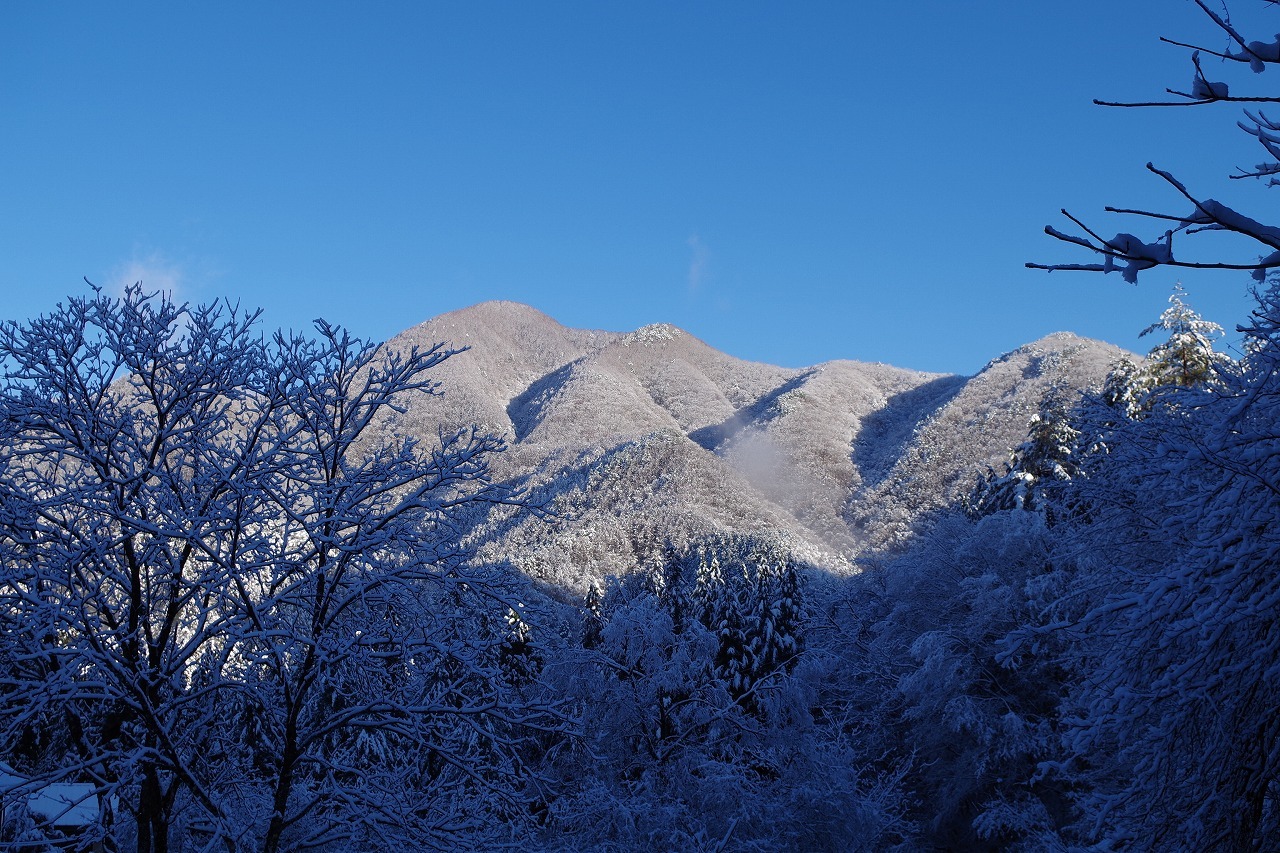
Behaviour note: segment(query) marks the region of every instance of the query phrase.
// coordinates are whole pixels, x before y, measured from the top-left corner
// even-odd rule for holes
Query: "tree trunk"
[[[137,853],[168,853],[168,828],[164,799],[158,775],[154,766],[149,766],[144,770],[141,786],[137,819]]]
[[[298,757],[296,739],[296,723],[291,715],[287,721],[279,775],[277,779],[273,799],[273,810],[263,845],[263,853],[279,853],[292,786],[293,773]]]

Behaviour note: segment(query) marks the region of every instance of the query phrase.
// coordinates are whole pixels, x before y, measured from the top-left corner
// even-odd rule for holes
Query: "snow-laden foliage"
[[[577,749],[561,754],[558,765],[571,784],[552,805],[549,838],[554,849],[631,850],[817,850],[884,849],[903,836],[902,803],[896,774],[862,766],[855,743],[814,704],[821,670],[805,661],[803,634],[807,623],[797,568],[775,545],[747,538],[719,537],[684,548],[662,548],[646,571],[611,581],[602,598],[593,595],[583,635],[590,652],[565,673],[583,708],[584,740]]]
[[[487,461],[503,444],[474,430],[443,436],[432,446],[412,439],[370,442],[367,428],[406,397],[435,392],[429,371],[455,353],[442,347],[390,354],[319,321],[316,338],[256,332],[256,315],[231,306],[182,306],[133,286],[122,299],[75,298],[35,321],[0,326],[5,377],[0,403],[0,630],[6,655],[0,677],[3,754],[30,779],[30,791],[61,780],[91,784],[107,806],[87,836],[148,851],[175,849],[300,849],[396,842],[418,849],[492,839],[495,817],[519,813],[523,797],[517,764],[526,726],[560,726],[554,710],[521,699],[502,668],[510,612],[522,609],[514,580],[471,565],[464,541],[473,509],[516,499],[491,481]]]
[[[1040,776],[1038,764],[1057,757],[1058,664],[1046,648],[1003,663],[999,659],[1001,641],[1011,631],[1034,623],[1047,594],[1053,538],[1042,513],[1006,510],[976,520],[956,511],[940,519],[899,558],[871,568],[851,585],[847,635],[861,639],[845,656],[863,659],[861,679],[874,679],[857,704],[874,724],[862,734],[867,754],[890,753],[910,763],[905,783],[913,798],[921,832],[916,841],[943,849],[1050,849],[1070,805],[1057,779]]]
[[[1013,451],[1004,471],[998,475],[990,468],[985,479],[980,482],[968,502],[970,511],[979,516],[998,511],[1016,509],[1034,510],[1045,506],[1048,489],[1053,485],[1069,481],[1079,473],[1076,447],[1079,431],[1071,424],[1067,407],[1059,396],[1045,403],[1030,421],[1028,439]]]
[[[1108,367],[1123,351],[1060,332],[991,361],[979,374],[962,385],[950,399],[916,425],[909,441],[887,476],[870,488],[856,490],[850,497],[848,518],[866,535],[868,557],[878,550],[904,547],[932,513],[947,513],[972,493],[975,479],[988,469],[1007,460],[1009,452],[1028,439],[1028,426],[1042,411],[1045,401],[1060,400],[1068,406],[1077,393],[1102,386]]]
[[[1214,349],[1214,339],[1222,336],[1222,326],[1204,319],[1184,302],[1185,290],[1178,284],[1159,320],[1142,331],[1141,336],[1165,331],[1167,338],[1154,346],[1140,365],[1125,356],[1114,365],[1100,391],[1089,391],[1082,399],[1059,388],[1051,388],[1030,420],[1027,440],[1012,451],[1002,473],[989,469],[968,499],[969,512],[979,515],[1006,509],[1046,509],[1051,523],[1055,509],[1046,501],[1051,490],[1081,475],[1084,455],[1106,450],[1106,432],[1119,421],[1142,418],[1157,401],[1166,390],[1215,385],[1219,372],[1231,366],[1231,358]],[[1090,409],[1089,426],[1083,435],[1077,408]]]
[[[1113,420],[1093,430],[1105,434],[1106,453],[1094,453],[1071,493],[1073,522],[1064,534],[1062,569],[1068,590],[1053,609],[1075,670],[1088,673],[1071,697],[1073,723],[1066,740],[1088,794],[1081,799],[1088,812],[1082,835],[1138,849],[1264,849],[1280,835],[1280,735],[1273,712],[1280,704],[1280,592],[1274,569],[1280,554],[1280,341],[1276,339],[1277,307],[1274,287],[1261,301],[1250,355],[1237,365],[1215,369],[1212,379],[1195,386],[1169,385],[1139,418]]]
[[[1170,304],[1159,320],[1142,331],[1141,336],[1162,332],[1169,334],[1167,340],[1153,347],[1148,353],[1146,363],[1139,372],[1137,383],[1139,389],[1148,392],[1157,387],[1192,387],[1215,382],[1217,371],[1230,365],[1230,357],[1214,349],[1214,340],[1222,336],[1223,330],[1219,324],[1204,319],[1184,302],[1185,290],[1178,284],[1169,300]]]
[[[758,691],[769,690],[768,681],[782,676],[794,668],[803,647],[799,631],[802,618],[801,584],[797,568],[776,545],[738,537],[719,537],[696,545],[695,585],[693,595],[698,620],[718,639],[714,670],[738,703],[750,710],[756,707]]]

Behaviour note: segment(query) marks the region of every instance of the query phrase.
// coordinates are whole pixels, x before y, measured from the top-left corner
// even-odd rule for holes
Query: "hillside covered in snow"
[[[388,341],[388,349],[401,350],[443,342],[468,349],[436,370],[441,395],[419,397],[384,426],[393,433],[433,438],[438,430],[476,425],[506,438],[509,448],[495,463],[496,476],[518,483],[551,512],[542,516],[502,514],[486,530],[488,556],[505,556],[534,577],[582,592],[591,581],[631,571],[650,544],[667,538],[679,544],[706,533],[732,531],[773,536],[813,565],[845,573],[859,554],[907,540],[919,519],[961,499],[990,468],[999,468],[1026,437],[1030,420],[1049,396],[1069,399],[1100,384],[1123,350],[1061,332],[1000,356],[973,377],[923,373],[882,364],[838,360],[796,370],[746,361],[716,350],[674,325],[654,324],[626,333],[571,329],[525,304],[489,302],[427,320]]]

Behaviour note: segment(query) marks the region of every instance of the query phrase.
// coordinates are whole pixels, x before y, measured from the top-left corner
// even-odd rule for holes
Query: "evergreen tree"
[[[799,569],[778,546],[742,536],[714,535],[687,547],[665,546],[659,558],[634,575],[610,579],[600,603],[599,641],[575,667],[567,659],[548,669],[582,705],[583,740],[571,743],[548,764],[554,779],[568,789],[548,804],[547,839],[554,850],[810,850],[889,849],[903,837],[900,774],[868,769],[837,712],[827,717],[815,708],[816,680],[830,674],[829,665],[804,669],[810,658],[802,654],[803,614]]]
[[[1082,475],[1087,454],[1105,452],[1108,433],[1121,421],[1143,418],[1158,401],[1173,402],[1166,390],[1213,385],[1233,361],[1214,349],[1214,339],[1222,335],[1222,327],[1203,318],[1185,302],[1185,290],[1178,284],[1159,320],[1142,331],[1141,336],[1167,330],[1169,338],[1155,345],[1141,364],[1124,357],[1110,371],[1100,392],[1087,394],[1080,401],[1068,401],[1059,393],[1051,392],[1030,421],[1027,440],[1012,452],[1002,474],[991,470],[980,480],[967,501],[968,512],[976,517],[1008,509],[1046,510],[1051,524],[1066,507],[1045,501],[1049,490]]]
[[[604,622],[603,617],[603,593],[601,587],[593,582],[589,588],[583,602],[582,614],[581,642],[584,649],[593,649],[599,646],[601,642]]]
[[[1219,324],[1204,319],[1184,301],[1185,289],[1178,283],[1169,299],[1170,305],[1162,314],[1159,320],[1142,331],[1140,337],[1159,332],[1168,332],[1168,338],[1148,351],[1147,361],[1139,375],[1139,385],[1147,390],[1162,387],[1191,387],[1214,382],[1217,370],[1230,364],[1230,358],[1214,349],[1214,340],[1222,336],[1223,330]]]
[[[1067,482],[1079,474],[1077,444],[1080,432],[1073,424],[1071,411],[1060,394],[1050,392],[1037,415],[1033,415],[1029,424],[1028,438],[1011,453],[1003,473],[998,474],[989,469],[986,477],[980,480],[968,502],[969,514],[978,517],[1009,509],[1042,510],[1046,508],[1045,494],[1053,485]]]
[[[1076,454],[1082,465],[1085,457],[1108,452],[1113,431],[1127,422],[1146,418],[1156,406],[1178,406],[1188,399],[1175,393],[1180,389],[1209,388],[1219,384],[1235,366],[1231,358],[1213,349],[1213,340],[1222,335],[1222,328],[1217,324],[1203,319],[1184,300],[1185,292],[1179,284],[1169,299],[1171,304],[1158,321],[1142,331],[1143,336],[1162,330],[1169,332],[1169,337],[1153,347],[1141,364],[1126,357],[1116,363],[1108,375],[1100,392],[1085,394],[1071,416],[1078,433]]]
[[[800,583],[795,565],[777,545],[744,537],[727,536],[710,539],[698,546],[695,597],[700,604],[699,619],[717,638],[716,672],[728,686],[732,695],[749,710],[755,708],[756,687],[776,673],[789,672],[802,648]]]

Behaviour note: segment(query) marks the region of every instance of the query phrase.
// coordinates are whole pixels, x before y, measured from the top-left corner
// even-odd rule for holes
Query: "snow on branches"
[[[1147,163],[1147,169],[1162,179],[1192,206],[1188,214],[1107,206],[1108,212],[1164,223],[1164,231],[1151,241],[1123,231],[1110,239],[1064,209],[1062,213],[1079,231],[1072,234],[1047,225],[1045,233],[1065,243],[1079,246],[1103,257],[1098,263],[1027,263],[1026,267],[1051,271],[1063,270],[1103,272],[1119,271],[1126,282],[1135,283],[1140,272],[1157,267],[1236,270],[1249,271],[1260,282],[1270,270],[1280,268],[1280,228],[1264,224],[1219,201],[1194,194],[1169,172]],[[1099,105],[1122,107],[1158,107],[1206,105],[1225,102],[1277,103],[1280,97],[1265,95],[1233,95],[1228,83],[1209,79],[1203,69],[1201,53],[1248,65],[1256,73],[1270,64],[1280,64],[1280,35],[1273,41],[1250,40],[1237,30],[1226,15],[1214,11],[1204,0],[1196,0],[1197,5],[1234,46],[1220,52],[1167,38],[1162,41],[1192,50],[1193,79],[1189,91],[1167,89],[1177,100],[1140,102],[1094,101]],[[1272,159],[1231,177],[1268,177],[1268,185],[1275,185],[1274,176],[1280,172],[1280,128],[1262,112],[1247,111],[1239,126],[1256,139]],[[1196,258],[1174,253],[1174,234],[1194,235],[1206,231],[1228,232],[1245,239],[1245,247],[1238,256],[1227,258]]]
[[[186,306],[133,286],[120,298],[72,298],[36,321],[0,325],[0,425],[0,637],[5,645],[0,672],[0,727],[6,757],[36,781],[88,783],[113,808],[103,815],[97,836],[131,837],[139,851],[181,849],[291,849],[338,840],[389,839],[418,850],[446,836],[454,846],[497,825],[480,816],[521,810],[509,775],[528,728],[564,728],[556,709],[520,698],[504,674],[501,657],[520,598],[511,579],[472,564],[466,538],[477,512],[520,497],[490,479],[489,460],[503,441],[473,429],[441,436],[436,444],[385,436],[380,423],[412,394],[435,393],[430,370],[457,352],[441,347],[392,353],[318,320],[315,336],[258,333],[258,314],[229,305]]]

